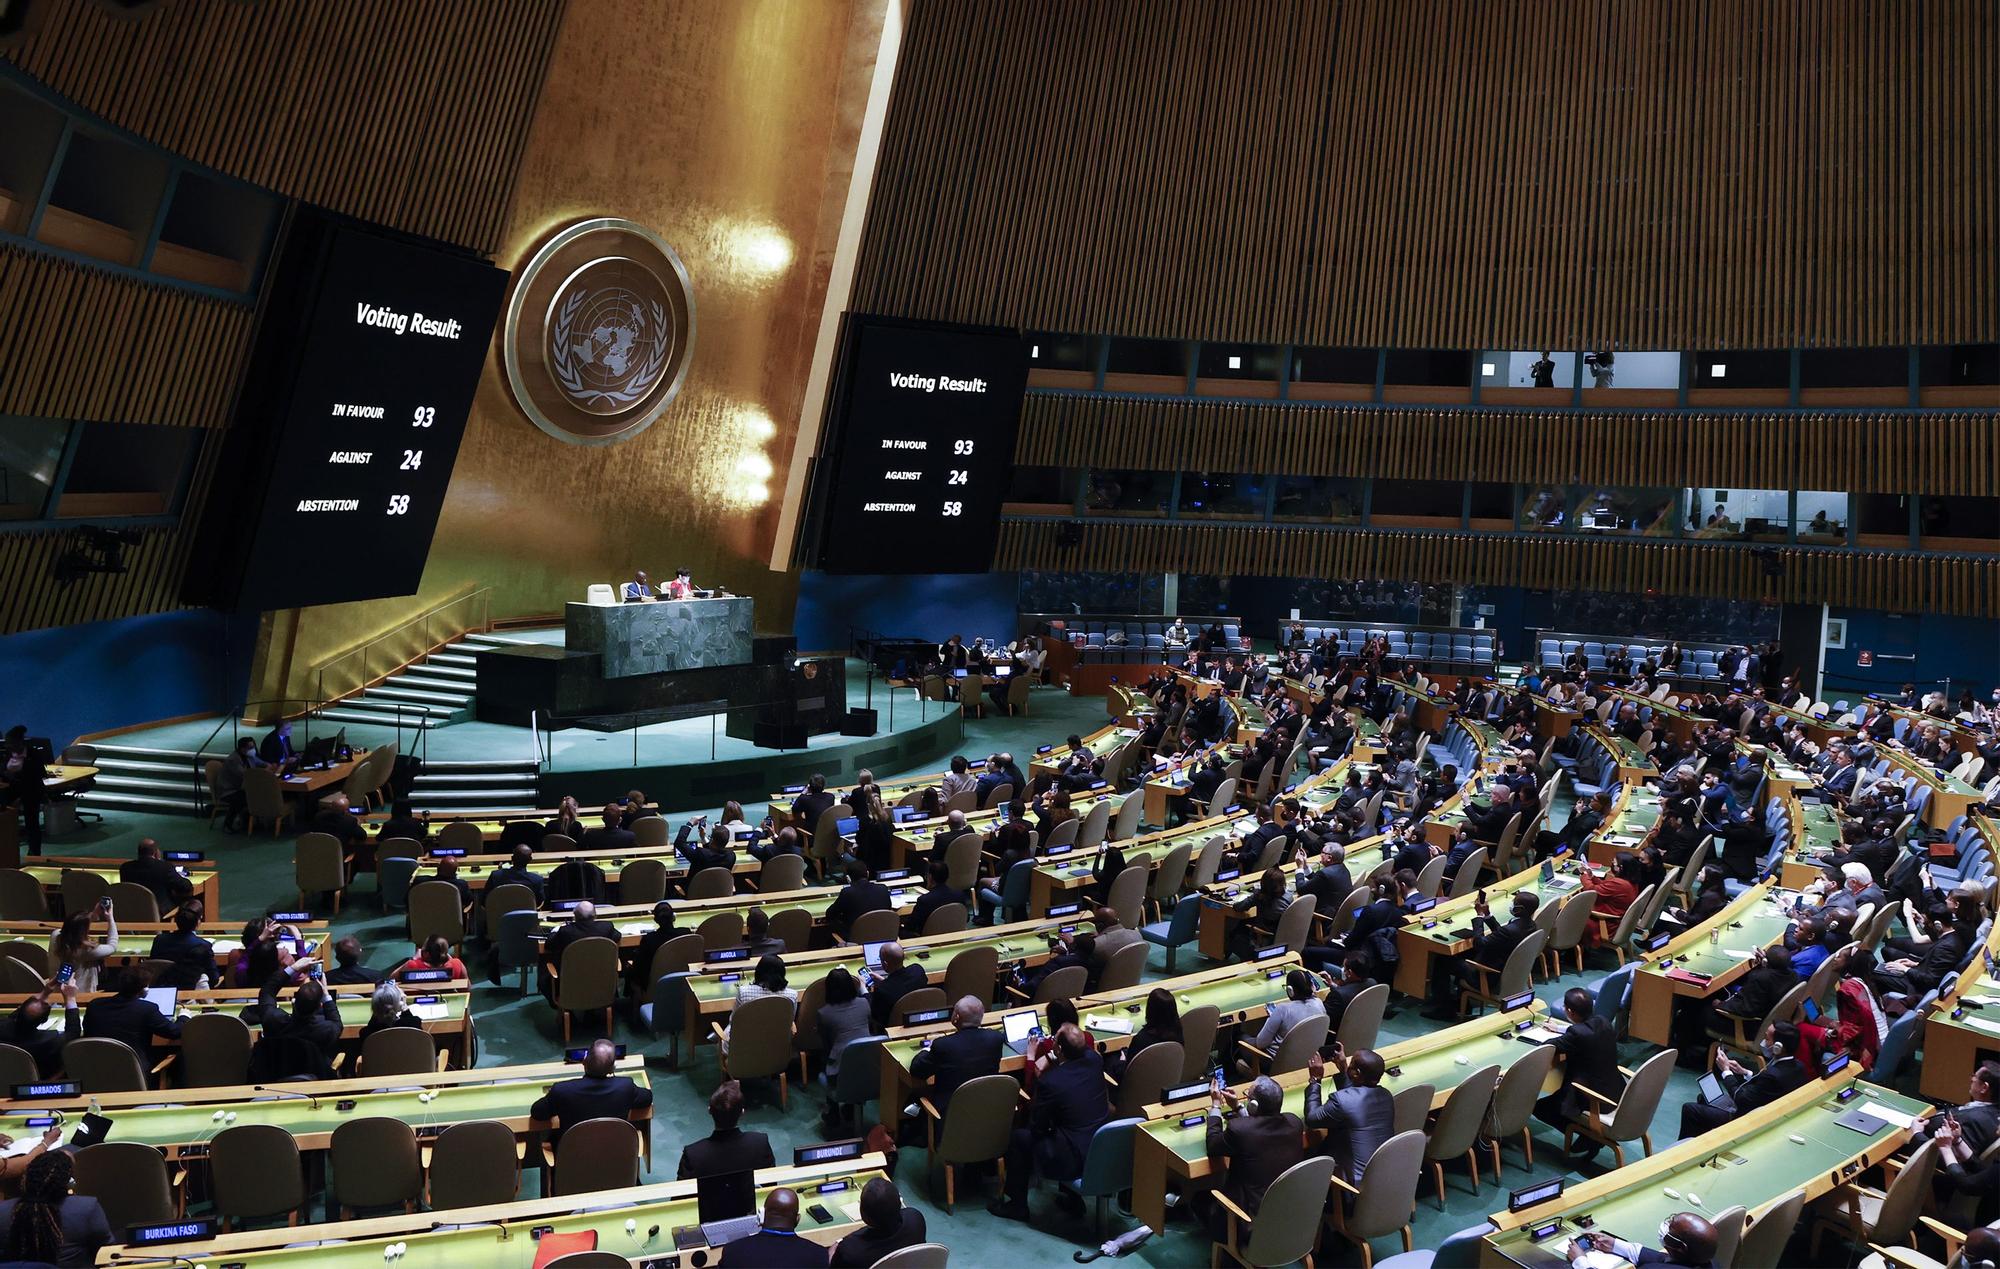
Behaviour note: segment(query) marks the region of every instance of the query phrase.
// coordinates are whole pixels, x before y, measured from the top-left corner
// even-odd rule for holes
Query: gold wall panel
[[[489,586],[495,619],[557,612],[591,582],[619,580],[638,567],[659,576],[685,564],[699,580],[755,595],[760,630],[790,630],[796,576],[768,571],[777,491],[782,489],[873,62],[885,0],[751,0],[719,6],[710,0],[642,0],[624,5],[571,4],[557,36],[496,263],[513,269],[548,235],[576,219],[601,215],[628,217],[657,231],[683,257],[693,285],[697,327],[692,361],[680,396],[654,426],[626,444],[587,449],[547,437],[522,415],[506,390],[496,342],[478,393],[418,596],[304,611],[287,665],[265,664],[255,684],[268,696],[304,690],[313,666],[458,594]]]
[[[1674,594],[1991,617],[2000,616],[2000,556],[1915,555],[1902,552],[1772,548],[1767,552],[1696,543],[1483,536],[1459,532],[1393,533],[1286,526],[1233,526],[1082,521],[1074,546],[1059,541],[1064,521],[1003,522],[995,566],[999,569],[1170,571],[1288,577],[1376,577],[1471,584]],[[1781,577],[1766,576],[1765,559],[1775,557],[1785,565]]]
[[[1983,342],[2000,336],[2000,7],[1983,0],[1154,0],[1141,3],[914,0],[861,261],[855,308],[907,316],[1017,325],[1028,329],[1337,346],[1675,349]]]
[[[1346,408],[1280,403],[1155,400],[1093,395],[1030,393],[1024,405],[1014,461],[1026,465],[1417,479],[1989,495],[2000,489],[2000,414],[1973,411],[1773,412],[1514,410],[1501,414],[1415,407]]]

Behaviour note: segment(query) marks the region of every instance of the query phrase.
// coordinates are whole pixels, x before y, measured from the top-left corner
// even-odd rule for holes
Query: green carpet
[[[165,848],[202,849],[222,865],[222,918],[234,920],[295,903],[289,839],[250,839],[209,830],[201,821],[175,817],[115,813],[47,846],[51,854],[127,856],[140,836],[155,836]],[[931,1200],[921,1148],[905,1148],[897,1174],[907,1199],[925,1211],[933,1238],[952,1247],[956,1265],[1067,1263],[1070,1251],[1094,1243],[1089,1219],[1066,1218],[1044,1191],[1032,1198],[1034,1225],[998,1220],[983,1210],[991,1194],[960,1188],[961,1200],[952,1216]],[[712,1051],[706,1049],[676,1073],[663,1067],[664,1044],[619,1018],[617,1038],[656,1058],[653,1074],[658,1108],[653,1130],[656,1167],[646,1180],[672,1180],[681,1145],[707,1131],[706,1100],[719,1078]],[[1420,1199],[1415,1218],[1416,1245],[1424,1248],[1506,1206],[1506,1190],[1564,1172],[1559,1138],[1536,1125],[1536,1169],[1524,1172],[1517,1147],[1505,1151],[1506,1171],[1497,1188],[1490,1175],[1476,1197],[1462,1167],[1447,1167],[1447,1200],[1442,1212],[1428,1196]],[[561,1046],[558,1019],[539,996],[481,982],[474,995],[482,1066],[550,1060]],[[968,720],[966,752],[975,757],[1006,747],[1023,759],[1038,745],[1102,722],[1102,701],[1038,691],[1032,717]],[[409,954],[402,916],[382,914],[369,879],[362,879],[334,926],[339,934],[353,933],[363,941],[371,964],[387,965]],[[775,1100],[753,1102],[745,1126],[769,1133],[781,1160],[793,1147],[817,1140],[818,1093],[794,1089],[790,1114],[780,1112]],[[1209,1247],[1195,1224],[1182,1219],[1131,1257],[1156,1267],[1207,1264]],[[1693,1077],[1677,1070],[1656,1124],[1655,1143],[1671,1142],[1680,1104],[1694,1093]],[[1383,1044],[1426,1033],[1438,1026],[1420,1017],[1413,1002],[1403,1001],[1383,1025]],[[1570,974],[1537,989],[1546,1000],[1557,1001],[1564,989],[1589,982],[1604,971],[1598,967],[1582,975]],[[1358,1254],[1329,1236],[1321,1263],[1360,1264]],[[1133,1224],[1113,1209],[1109,1231],[1115,1235]],[[1157,948],[1148,978],[1164,977],[1163,954]],[[1647,1045],[1627,1046],[1628,1066],[1644,1058]],[[1198,955],[1180,961],[1183,974],[1203,967]],[[1377,1244],[1378,1255],[1401,1249],[1390,1239]],[[533,1196],[536,1180],[525,1176],[523,1197]]]

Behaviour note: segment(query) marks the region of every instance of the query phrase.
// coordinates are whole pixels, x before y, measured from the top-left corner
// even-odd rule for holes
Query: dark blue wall
[[[871,630],[881,636],[941,639],[958,632],[969,641],[982,636],[1004,643],[1016,634],[1017,573],[898,576],[892,575],[836,576],[818,572],[802,573],[795,618],[795,633],[800,650],[845,650],[851,645],[850,628]]]
[[[1866,690],[1892,690],[1909,681],[1924,691],[1936,689],[1941,679],[1951,676],[1953,694],[1970,685],[1981,700],[2000,679],[2000,621],[1929,614],[1897,614],[1833,607],[1829,615],[1848,620],[1846,647],[1825,649],[1825,696],[1834,699],[1850,698]],[[1874,665],[1865,668],[1857,665],[1860,651],[1874,652]]]
[[[59,749],[79,735],[186,714],[223,712],[243,703],[259,615],[229,615],[202,609],[22,633],[0,638],[0,683],[6,684],[4,726],[25,722],[32,734],[49,736]]]

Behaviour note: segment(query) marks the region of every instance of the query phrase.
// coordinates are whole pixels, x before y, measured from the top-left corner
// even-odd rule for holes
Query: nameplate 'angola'
[[[588,445],[610,444],[635,436],[658,419],[680,390],[690,358],[694,339],[694,302],[686,269],[673,249],[654,232],[623,218],[594,218],[567,226],[536,251],[518,276],[509,305],[504,340],[507,379],[517,404],[539,428],[561,440]]]

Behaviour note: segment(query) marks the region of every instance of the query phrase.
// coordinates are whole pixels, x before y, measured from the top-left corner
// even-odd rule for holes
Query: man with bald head
[[[1217,1192],[1250,1217],[1257,1216],[1265,1191],[1283,1172],[1304,1159],[1304,1127],[1299,1117],[1283,1110],[1283,1089],[1267,1075],[1254,1081],[1246,1100],[1225,1087],[1213,1088],[1206,1130],[1207,1155],[1216,1174],[1222,1176]],[[1217,1242],[1228,1242],[1230,1219],[1227,1208],[1218,1202],[1210,1212],[1210,1232]],[[1248,1230],[1239,1230],[1239,1246]],[[1225,1107],[1234,1117],[1224,1119]]]
[[[983,1027],[985,1004],[969,994],[955,1003],[952,1014],[953,1029],[947,1033],[927,1040],[911,1062],[911,1074],[918,1080],[931,1079],[930,1099],[943,1114],[954,1091],[969,1080],[999,1072],[1005,1040],[1002,1030]]]
[[[1609,1252],[1636,1266],[1660,1265],[1665,1269],[1714,1269],[1718,1239],[1714,1229],[1707,1220],[1692,1212],[1680,1212],[1670,1217],[1661,1228],[1661,1251],[1641,1246],[1602,1232],[1587,1233],[1571,1241],[1567,1249],[1568,1258],[1575,1262],[1586,1250]]]
[[[1037,1077],[1026,1126],[1014,1128],[1006,1158],[1006,1195],[987,1209],[999,1218],[1028,1221],[1027,1195],[1035,1174],[1057,1182],[1079,1178],[1092,1136],[1112,1115],[1101,1056],[1075,1024],[1065,1024],[1057,1031],[1053,1064]],[[1082,1215],[1083,1201],[1066,1189],[1055,1189],[1057,1201],[1069,1214]]]
[[[878,1031],[887,1029],[890,1016],[898,1001],[907,993],[929,985],[927,975],[920,966],[907,964],[904,950],[900,944],[892,942],[881,947],[878,971],[870,971],[867,978],[873,1022]]]
[[[769,1195],[764,1206],[761,1227],[757,1233],[730,1243],[724,1247],[719,1263],[725,1269],[796,1269],[801,1266],[825,1266],[828,1262],[828,1249],[797,1233],[801,1209],[799,1197],[791,1188],[780,1187]]]
[[[640,1087],[629,1077],[615,1074],[617,1051],[611,1039],[599,1039],[591,1045],[585,1058],[582,1077],[557,1082],[531,1107],[531,1119],[545,1122],[554,1121],[558,1135],[570,1126],[594,1118],[627,1118],[632,1112],[649,1108],[653,1099],[650,1089]]]

